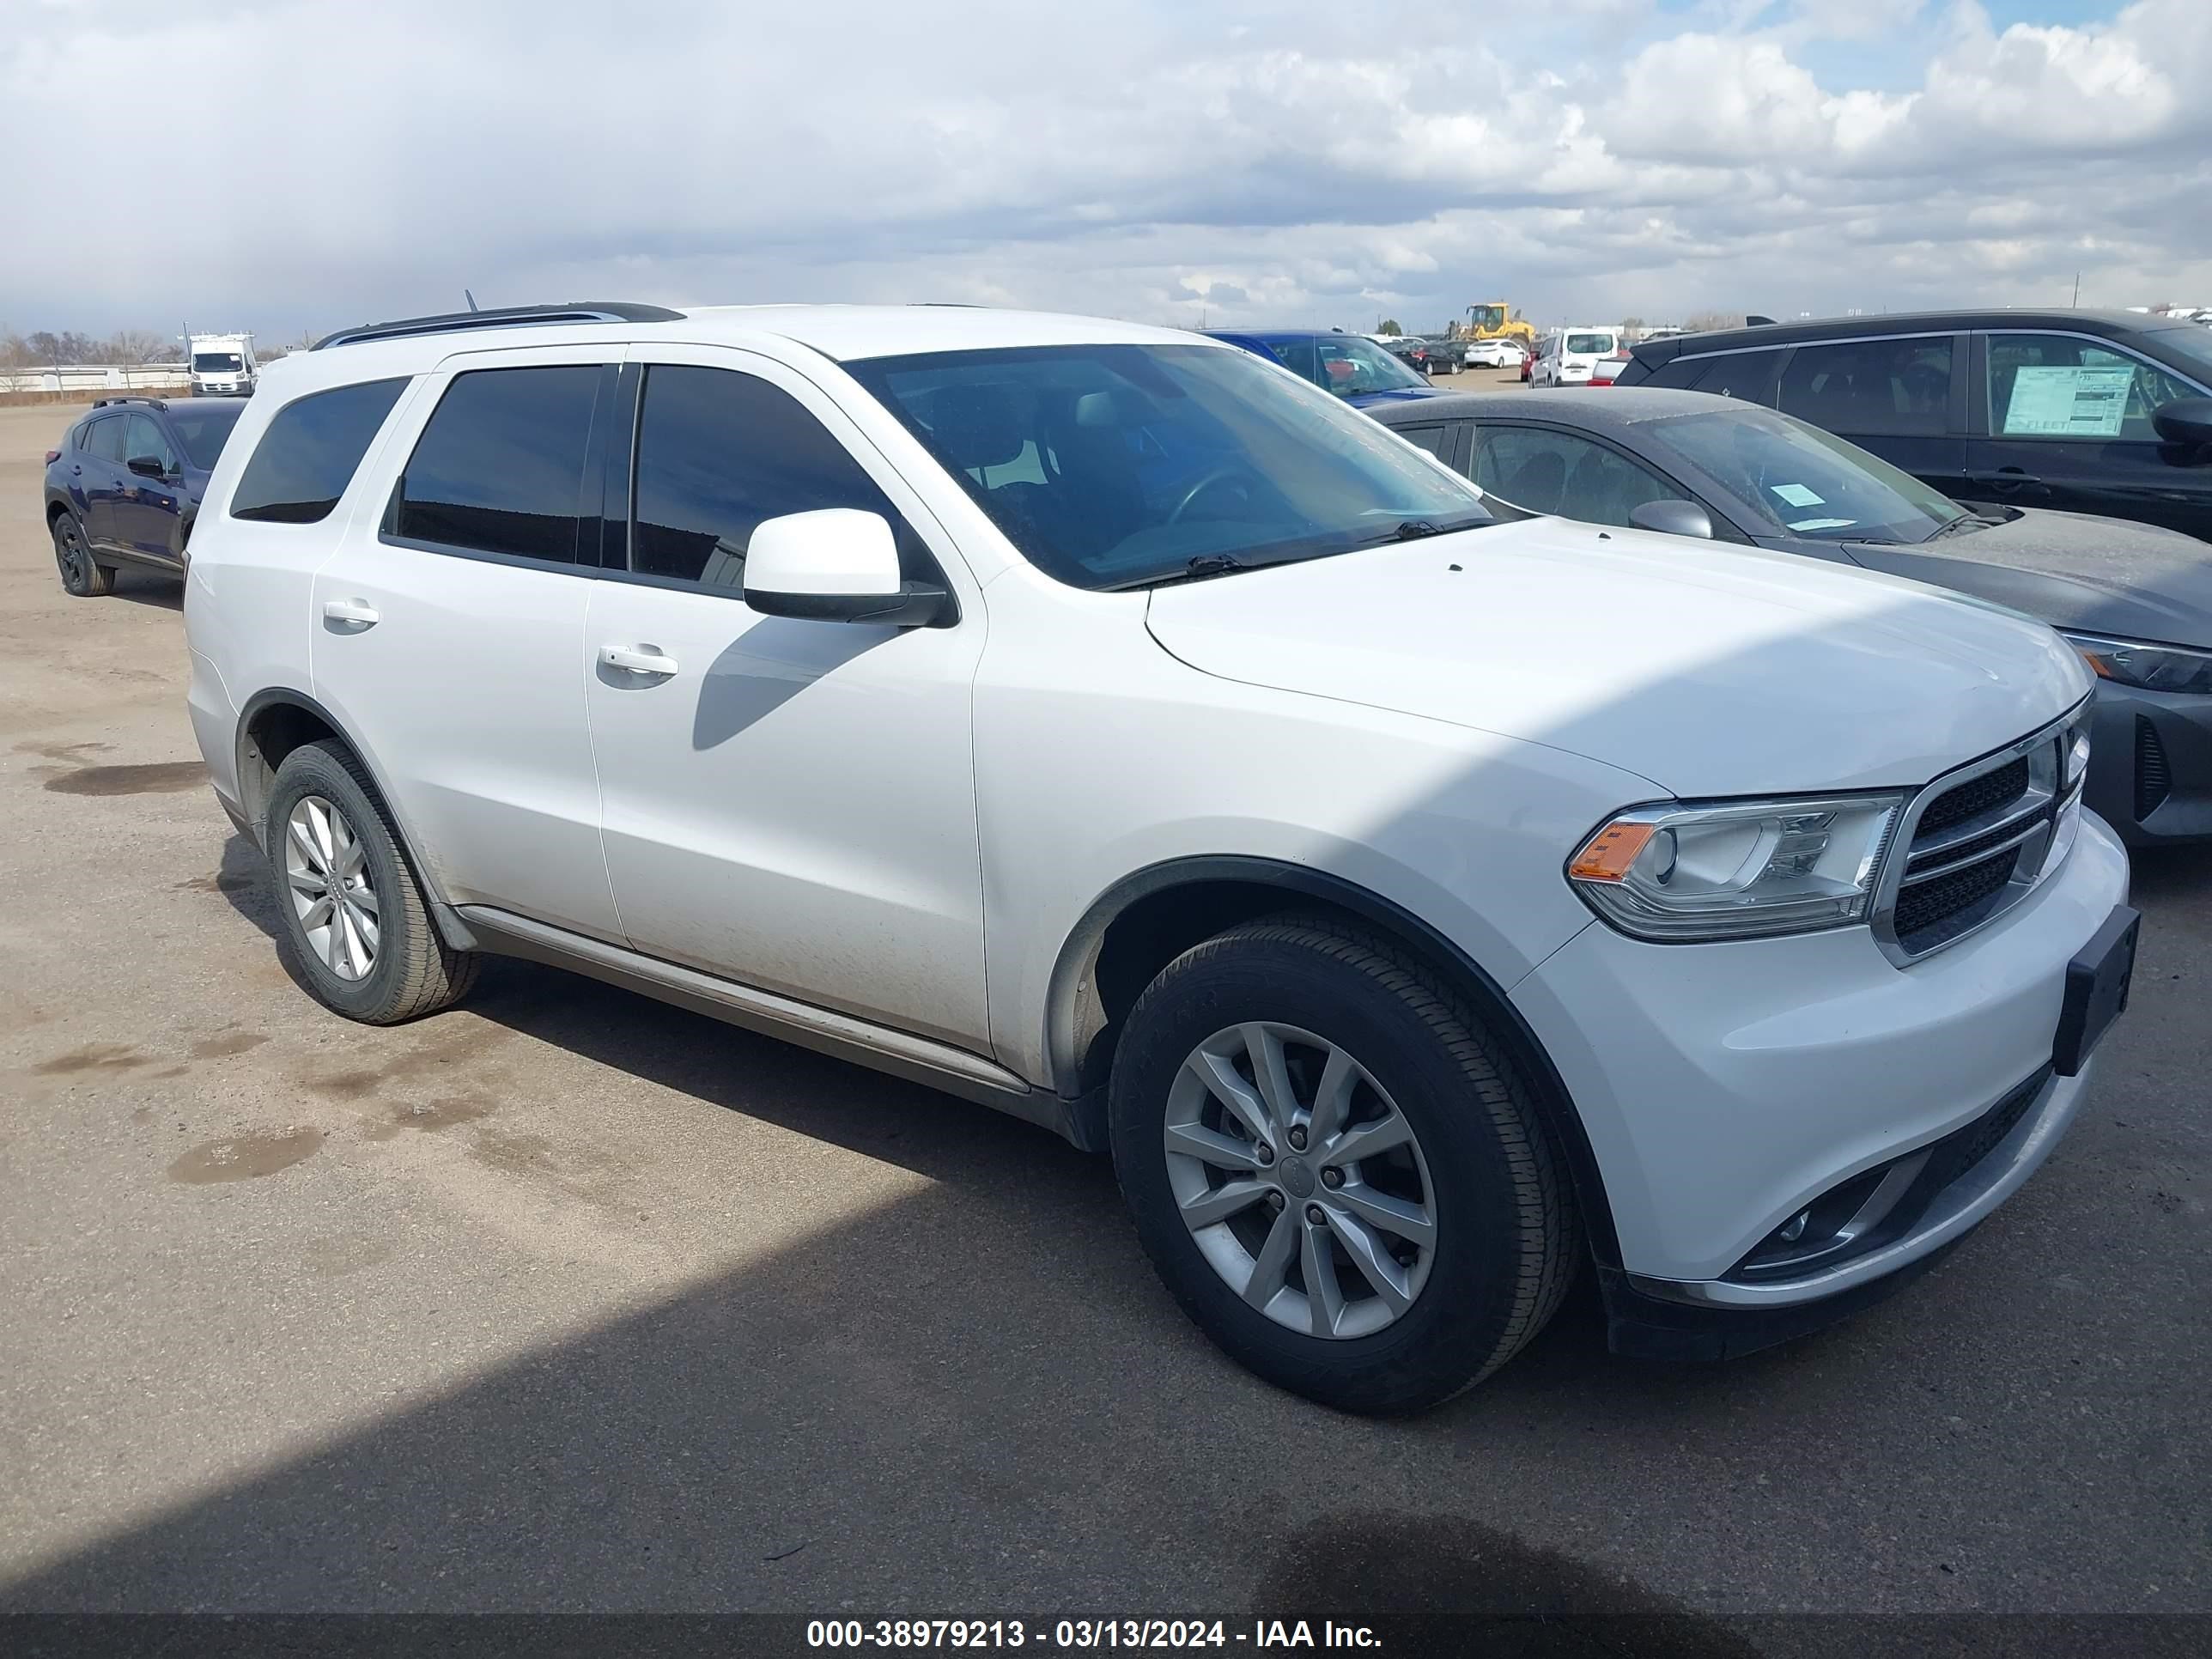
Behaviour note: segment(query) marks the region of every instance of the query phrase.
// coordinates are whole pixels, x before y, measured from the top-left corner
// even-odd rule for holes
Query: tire
[[[51,527],[58,568],[65,592],[74,597],[100,597],[112,592],[115,568],[96,562],[76,514],[66,509],[54,516]]]
[[[303,744],[287,756],[276,772],[264,817],[263,837],[280,915],[279,951],[289,973],[319,1001],[344,1017],[369,1024],[395,1024],[434,1012],[460,1000],[474,982],[480,961],[475,954],[450,949],[435,928],[426,897],[365,768],[343,745],[330,741]],[[341,878],[343,900],[331,901],[332,872]],[[318,915],[330,918],[319,931],[312,924]]]
[[[1418,1413],[1451,1397],[1495,1371],[1546,1325],[1570,1285],[1579,1252],[1572,1192],[1526,1084],[1474,1010],[1395,942],[1325,918],[1289,916],[1243,925],[1192,948],[1164,969],[1138,1000],[1117,1045],[1109,1099],[1112,1154],[1142,1243],[1167,1288],[1194,1322],[1231,1357],[1270,1382],[1340,1410],[1375,1415]],[[1401,1164],[1395,1176],[1375,1158],[1350,1160],[1334,1182],[1320,1134],[1270,1115],[1273,1167],[1194,1187],[1205,1161],[1170,1152],[1171,1127],[1195,1099],[1230,1143],[1239,1138],[1198,1066],[1201,1045],[1236,1045],[1254,1027],[1283,1031],[1284,1079],[1310,1108],[1336,1061],[1323,1059],[1332,1047],[1362,1074],[1350,1096],[1352,1130],[1325,1143],[1340,1149],[1394,1111],[1412,1131],[1413,1146],[1381,1155]],[[1394,1310],[1377,1278],[1356,1267],[1341,1210],[1358,1194],[1370,1202],[1395,1191],[1402,1206],[1434,1221],[1428,1249],[1363,1224],[1364,1234],[1416,1259],[1385,1264],[1407,1304]],[[1228,1197],[1232,1179],[1275,1183],[1266,1198],[1200,1233],[1185,1221],[1185,1203],[1210,1206]],[[1279,1290],[1249,1291],[1267,1270],[1281,1222],[1298,1230],[1297,1265]],[[1311,1293],[1309,1238],[1336,1241],[1318,1278],[1335,1279],[1342,1308]],[[1235,1251],[1223,1235],[1242,1229]]]

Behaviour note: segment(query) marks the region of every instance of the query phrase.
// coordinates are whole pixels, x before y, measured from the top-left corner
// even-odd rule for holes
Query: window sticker
[[[1808,487],[1796,483],[1769,485],[1770,489],[1787,505],[1800,507],[1813,507],[1825,504],[1824,498]]]
[[[2134,376],[2133,368],[2027,365],[2018,368],[2002,424],[2003,435],[2058,435],[2109,438],[2119,435]]]
[[[1856,523],[1855,520],[1832,518],[1816,518],[1790,522],[1787,527],[1793,531],[1801,532],[1838,528],[1849,527]]]

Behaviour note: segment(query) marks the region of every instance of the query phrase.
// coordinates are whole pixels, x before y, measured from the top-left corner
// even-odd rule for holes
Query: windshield
[[[1494,330],[1503,326],[1504,320],[1504,307],[1501,305],[1480,305],[1468,307],[1471,322],[1476,328]]]
[[[1326,556],[1425,532],[1492,523],[1477,490],[1374,422],[1239,349],[1121,344],[969,351],[871,360],[846,366],[938,459],[1024,555],[1054,578],[1088,589],[1127,586],[1237,566]]]
[[[173,403],[167,411],[168,422],[194,468],[211,470],[245,406],[242,402],[194,399],[187,403]]]
[[[1564,349],[1569,354],[1585,355],[1603,355],[1611,353],[1615,348],[1616,339],[1613,334],[1598,332],[1577,332],[1566,336]]]
[[[1783,532],[1819,539],[1904,544],[1922,542],[1951,522],[1967,516],[1950,500],[1867,452],[1791,416],[1768,410],[1745,408],[1653,421],[1641,428],[1660,447],[1669,450],[1723,483],[1741,502],[1766,520],[1753,533]]]
[[[1427,386],[1420,375],[1384,348],[1360,336],[1332,336],[1271,342],[1270,351],[1296,374],[1340,395],[1349,397],[1370,392]]]
[[[192,358],[191,368],[197,373],[235,373],[242,370],[242,358],[239,353],[195,353]]]

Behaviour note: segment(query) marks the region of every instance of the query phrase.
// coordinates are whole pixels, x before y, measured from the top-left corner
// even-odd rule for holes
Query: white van
[[[192,335],[189,341],[191,389],[194,396],[250,396],[258,377],[250,333]]]
[[[1598,362],[1622,349],[1621,331],[1611,326],[1577,326],[1560,331],[1548,340],[1532,372],[1531,383],[1538,386],[1589,384]]]

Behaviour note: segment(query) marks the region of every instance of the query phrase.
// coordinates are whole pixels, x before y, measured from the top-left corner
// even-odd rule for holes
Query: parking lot
[[[1610,1359],[1587,1283],[1532,1349],[1484,1388],[1412,1423],[1340,1418],[1256,1382],[1185,1322],[1141,1257],[1107,1167],[1012,1119],[545,969],[495,963],[464,1009],[393,1030],[347,1024],[294,988],[277,963],[260,862],[206,790],[186,720],[179,584],[126,569],[108,599],[66,599],[37,514],[40,455],[76,411],[34,407],[0,418],[0,1255],[8,1361],[0,1372],[0,1604],[42,1609],[739,1609],[846,1616],[1238,1615],[1590,1602],[1713,1633],[1711,1617],[1855,1611],[2212,1612],[2212,1298],[2206,1287],[2212,1045],[2212,850],[2138,861],[2144,932],[2132,1011],[2106,1045],[2091,1104],[2048,1168],[1934,1273],[1852,1324],[1722,1369],[1677,1369]]]

